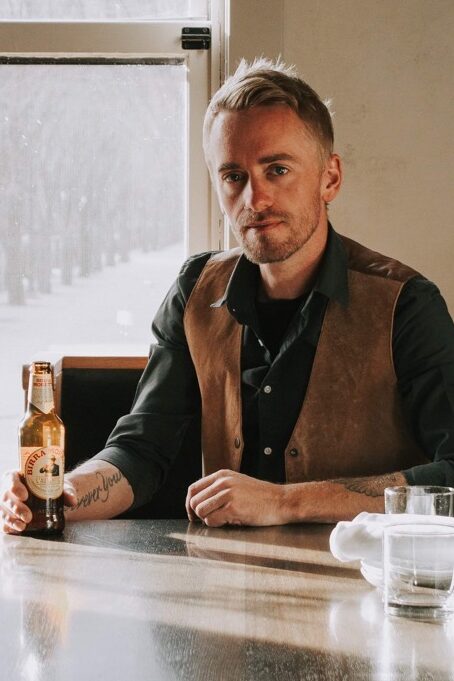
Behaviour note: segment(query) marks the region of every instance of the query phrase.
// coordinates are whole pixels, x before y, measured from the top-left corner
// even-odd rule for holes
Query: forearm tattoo
[[[106,503],[109,498],[111,488],[118,484],[124,476],[120,471],[116,472],[111,475],[105,475],[98,471],[97,470],[96,475],[98,482],[97,486],[90,490],[79,498],[76,506],[67,510],[74,512],[80,508],[85,508],[96,502]]]
[[[386,487],[402,484],[401,473],[391,473],[386,475],[377,476],[350,478],[339,478],[331,480],[332,482],[340,484],[350,491],[356,492],[371,497],[376,497],[383,496]]]

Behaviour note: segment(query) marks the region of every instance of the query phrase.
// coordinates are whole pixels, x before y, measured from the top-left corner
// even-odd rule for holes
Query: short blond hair
[[[329,101],[323,102],[315,91],[303,80],[298,76],[295,67],[286,65],[279,59],[275,61],[261,57],[250,63],[243,59],[234,74],[230,76],[212,98],[205,114],[203,130],[204,148],[206,156],[209,136],[215,116],[222,111],[243,111],[257,106],[288,105],[308,127],[319,145],[322,157],[326,159],[333,153],[334,133],[329,105]]]

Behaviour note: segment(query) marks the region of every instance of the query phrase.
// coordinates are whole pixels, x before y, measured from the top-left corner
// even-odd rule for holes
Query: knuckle
[[[25,501],[28,497],[28,492],[25,486],[21,483],[14,489],[14,496],[21,501]]]
[[[10,499],[8,499],[10,498],[6,499],[2,506],[3,510],[5,515],[10,515],[12,510],[12,503]]]
[[[233,482],[234,476],[230,470],[223,470],[219,472],[220,474],[217,480],[217,483],[219,487],[223,489],[224,488],[228,485],[232,484]]]
[[[9,534],[15,533],[18,531],[15,524],[8,515],[4,515],[3,532]]]
[[[16,491],[14,492],[26,490],[26,488],[21,478],[17,475],[11,480],[10,489]]]
[[[199,503],[201,504],[196,504],[193,508],[194,511],[198,517],[203,519],[206,514],[206,509],[204,503]]]
[[[7,507],[5,506],[4,505],[1,509],[1,516],[2,520],[7,524],[10,518],[10,513]]]
[[[10,489],[10,492],[8,496],[8,499],[12,505],[13,501],[13,499],[15,500],[19,500],[20,498],[20,491],[18,488],[14,487]]]

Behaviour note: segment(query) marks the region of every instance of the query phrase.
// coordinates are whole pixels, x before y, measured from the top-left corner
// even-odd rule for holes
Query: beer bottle
[[[20,464],[22,478],[29,492],[27,503],[32,513],[33,517],[25,533],[60,534],[64,528],[63,478],[64,474],[64,425],[55,412],[51,364],[39,361],[31,364],[29,377],[27,409],[19,430]]]

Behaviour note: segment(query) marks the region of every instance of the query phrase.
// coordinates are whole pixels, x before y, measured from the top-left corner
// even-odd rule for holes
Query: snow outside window
[[[207,174],[201,150],[201,123],[212,85],[210,51],[182,51],[180,39],[183,22],[88,23],[0,22],[0,326],[0,349],[3,389],[0,394],[0,469],[17,466],[17,424],[23,414],[22,365],[36,359],[54,359],[62,355],[147,355],[151,338],[150,325],[155,312],[187,254],[219,246]],[[0,14],[10,4],[0,0]]]
[[[208,19],[208,0],[0,0],[0,19],[47,19],[82,20],[80,19],[153,19]]]

